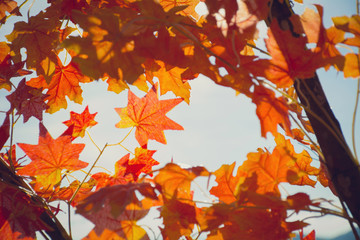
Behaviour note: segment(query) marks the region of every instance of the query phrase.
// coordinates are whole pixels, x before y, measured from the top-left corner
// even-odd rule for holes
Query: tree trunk
[[[324,162],[336,191],[340,199],[345,202],[354,219],[360,222],[360,172],[359,163],[354,158],[348,146],[342,133],[340,125],[333,113],[321,86],[321,84],[316,73],[314,73],[314,77],[307,79],[296,79],[294,85],[298,96],[302,104],[308,107],[306,113],[312,126],[324,157]],[[293,14],[288,0],[284,0],[281,4],[278,0],[273,0],[271,12],[271,16],[276,18],[280,26],[282,26],[281,21],[286,21],[285,24],[289,24],[289,17]],[[273,33],[276,40],[281,49],[283,39],[274,32]],[[290,31],[293,31],[290,26]],[[269,21],[274,19],[269,19]]]

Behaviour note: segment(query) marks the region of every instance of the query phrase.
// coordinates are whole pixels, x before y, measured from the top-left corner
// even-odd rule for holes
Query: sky
[[[190,106],[183,102],[170,111],[167,116],[184,127],[185,131],[165,131],[167,142],[166,146],[154,141],[149,141],[148,148],[152,150],[157,150],[153,157],[160,162],[160,167],[171,161],[184,166],[204,166],[211,171],[218,169],[222,164],[232,164],[235,160],[238,167],[245,159],[248,153],[265,147],[272,151],[274,144],[273,138],[269,133],[267,139],[261,138],[259,121],[255,113],[255,105],[251,103],[251,100],[241,95],[236,97],[234,90],[216,85],[210,80],[203,77],[190,81],[191,89]],[[70,111],[81,113],[88,105],[90,113],[98,112],[95,118],[98,124],[89,130],[92,137],[101,149],[106,143],[116,143],[124,137],[130,129],[117,129],[114,125],[121,120],[114,108],[125,107],[127,103],[127,91],[117,94],[108,91],[106,83],[100,81],[83,85],[83,105],[75,104],[68,100],[68,108],[52,114],[45,114],[43,121],[53,138],[59,137],[66,128],[62,122],[68,120],[70,116]],[[351,144],[351,127],[357,80],[352,78],[344,79],[342,74],[331,70],[327,72],[320,70],[318,74],[331,106],[341,125],[346,138]],[[315,229],[318,237],[331,238],[350,230],[347,222],[337,217],[326,216],[322,218],[311,219],[307,220],[312,225],[305,229],[309,231]],[[343,1],[340,6],[337,0],[317,1],[304,0],[304,4],[317,3],[324,3],[324,20],[326,28],[331,25],[331,16],[338,16],[355,14],[356,8],[355,1]],[[31,118],[26,124],[19,124],[15,129],[15,141],[24,143],[37,144],[38,138],[38,119]],[[298,187],[282,184],[282,191],[293,194],[299,191],[306,192],[313,198],[331,198],[337,201],[328,190],[323,188],[318,184],[315,190],[310,187]],[[114,163],[128,152],[120,147],[110,147],[105,152],[97,164],[111,171],[114,171]],[[86,144],[84,150],[79,159],[93,164],[98,154],[98,150],[87,137],[74,140]],[[74,239],[79,239],[89,232],[91,224],[79,216],[73,216],[72,220]],[[0,111],[7,111],[9,107],[4,97],[9,93],[1,88],[0,93]],[[124,142],[125,146],[133,151],[138,146],[133,133]],[[11,29],[1,27],[0,32],[0,41],[4,41],[4,36],[10,33]],[[46,0],[41,2],[31,10],[34,15],[39,8],[46,6]],[[131,89],[139,98],[146,94],[131,86]],[[151,226],[159,220],[147,219],[141,223]],[[67,215],[59,212],[59,217],[63,222],[67,222]],[[160,99],[174,98],[173,94],[166,94]],[[199,180],[199,184],[206,190],[205,181]],[[0,114],[0,123],[4,118],[4,114]],[[357,140],[359,137],[359,128],[357,128]],[[303,10],[295,7],[296,12]],[[94,171],[104,171],[99,168]]]

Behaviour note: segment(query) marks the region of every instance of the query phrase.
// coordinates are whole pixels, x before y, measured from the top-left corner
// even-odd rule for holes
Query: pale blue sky
[[[216,85],[205,77],[200,77],[190,82],[192,88],[190,102],[190,106],[183,102],[168,113],[169,117],[184,127],[185,131],[165,131],[168,144],[163,145],[153,141],[149,142],[148,148],[157,151],[153,157],[163,165],[171,161],[186,166],[202,165],[213,171],[217,169],[223,164],[230,164],[236,161],[239,166],[246,158],[246,154],[259,148],[266,147],[271,150],[274,144],[270,134],[267,140],[260,137],[259,121],[255,113],[255,107],[251,100],[241,96],[236,96],[233,90]],[[103,82],[84,84],[83,105],[74,104],[70,102],[67,110],[62,110],[54,114],[45,114],[44,123],[54,138],[58,137],[67,127],[61,123],[69,118],[69,111],[81,113],[88,104],[90,113],[98,112],[95,120],[100,123],[89,130],[100,149],[105,143],[116,143],[126,135],[129,129],[119,129],[114,126],[120,119],[114,108],[125,107],[127,103],[127,91],[117,94],[106,91],[107,84]],[[334,71],[325,72],[319,70],[319,76],[331,105],[343,128],[346,139],[351,140],[351,122],[356,89],[356,79],[343,79],[342,73],[338,74]],[[339,218],[327,216],[308,221],[312,224],[307,230],[315,229],[318,236],[330,238],[349,230],[347,222]],[[340,4],[337,0],[317,1],[310,1],[304,0],[305,4],[312,2],[325,3],[324,18],[327,28],[331,23],[330,16],[339,16],[356,12],[355,1],[344,1]],[[15,142],[36,144],[38,140],[38,121],[32,118],[24,125],[19,124],[15,130]],[[114,170],[114,163],[128,152],[120,147],[113,147],[107,149],[98,164],[112,171]],[[332,197],[328,190],[318,186],[315,190],[309,187],[295,187],[284,184],[284,188],[290,193],[301,191],[310,193],[313,198],[323,197],[327,198]],[[81,160],[93,163],[99,153],[87,138],[74,140],[86,143],[86,147],[80,157]],[[73,229],[74,239],[79,239],[91,229],[82,218],[73,218]],[[132,151],[138,146],[132,133],[123,144]],[[0,111],[8,110],[8,106],[4,99],[8,92],[2,89],[0,93]],[[3,27],[0,31],[0,41],[4,40],[3,36],[8,33]],[[145,94],[132,87],[132,89],[139,97]],[[59,215],[63,221],[67,221],[66,214]],[[154,220],[146,220],[144,224],[152,224]],[[163,97],[173,97],[170,93]],[[1,123],[3,119],[3,113],[0,119]]]

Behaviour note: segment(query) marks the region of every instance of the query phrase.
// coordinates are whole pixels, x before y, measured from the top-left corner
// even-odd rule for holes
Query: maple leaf
[[[251,67],[255,75],[261,75],[270,81],[277,85],[277,87],[289,87],[292,85],[295,78],[304,79],[312,77],[316,69],[323,64],[319,54],[316,54],[306,48],[307,40],[305,37],[301,36],[297,38],[293,37],[291,31],[282,31],[278,25],[277,21],[273,21],[268,32],[269,37],[266,41],[266,46],[272,58],[271,60],[262,59],[255,62]],[[298,49],[295,52],[294,49]],[[283,40],[280,42],[276,41]]]
[[[39,89],[31,87],[25,84],[25,78],[20,81],[16,90],[11,94],[6,97],[9,101],[11,103],[11,107],[8,112],[12,112],[15,108],[17,111],[17,115],[23,114],[24,119],[24,123],[28,121],[29,118],[33,116],[37,118],[41,121],[43,116],[43,111],[49,107],[44,103],[44,99],[48,96],[44,94]]]
[[[288,106],[283,98],[276,98],[274,92],[262,86],[256,86],[254,92],[252,102],[257,105],[256,113],[260,121],[261,127],[261,136],[266,137],[267,132],[271,132],[275,136],[277,133],[277,125],[280,124],[287,134],[287,135],[292,136],[291,131],[290,125],[291,125],[288,114]]]
[[[7,43],[3,42],[0,42],[0,89],[4,88],[9,91],[10,91],[12,87],[12,83],[10,81],[11,78],[14,77],[26,75],[32,73],[31,71],[26,70],[22,69],[24,65],[24,62],[20,62],[18,63],[12,64],[12,59],[10,53],[10,48]]]
[[[209,172],[205,168],[201,167],[195,167],[187,169],[183,169],[179,166],[172,163],[168,163],[165,167],[160,170],[158,174],[154,179],[155,183],[161,186],[161,190],[164,197],[170,199],[175,197],[187,199],[192,199],[192,193],[190,189],[191,183],[196,177],[201,176],[209,176]]]
[[[135,136],[141,147],[142,146],[146,145],[149,139],[153,139],[161,143],[166,144],[165,136],[163,130],[183,130],[183,127],[166,117],[166,113],[182,101],[182,99],[159,100],[157,94],[157,84],[142,98],[139,98],[130,91],[128,94],[128,106],[124,108],[114,108],[121,118],[121,121],[114,126],[121,128],[136,127]]]
[[[150,150],[143,148],[135,148],[135,157],[132,159],[129,158],[130,154],[127,154],[115,163],[115,171],[114,175],[110,176],[109,174],[101,172],[91,175],[97,182],[97,189],[107,186],[110,186],[118,184],[125,184],[129,182],[137,181],[138,178],[141,173],[149,173],[150,176],[152,176],[151,169],[152,171],[152,166],[160,164],[151,157],[157,151]]]
[[[83,99],[81,95],[82,90],[79,84],[80,82],[83,83],[90,82],[90,79],[82,74],[77,66],[74,62],[70,62],[68,65],[64,66],[59,58],[53,75],[49,84],[47,83],[45,79],[42,75],[36,78],[32,79],[26,83],[27,85],[35,88],[48,89],[46,93],[48,95],[45,99],[49,107],[45,112],[53,113],[61,109],[67,107],[67,102],[65,96],[68,96],[68,98],[76,103],[81,104]]]
[[[154,188],[148,183],[129,183],[126,184],[110,186],[102,188],[89,196],[80,203],[77,207],[77,213],[84,215],[89,215],[89,216],[103,208],[104,204],[108,205],[112,216],[116,218],[120,216],[129,204],[133,202],[137,202],[138,196],[134,194],[137,190],[143,197],[155,200],[158,200],[157,195]]]
[[[181,14],[184,15],[190,15],[196,19],[199,17],[196,11],[195,10],[196,7],[200,1],[201,0],[160,0],[160,4],[164,9],[166,11],[176,7],[183,6],[186,8],[178,12]]]
[[[110,239],[107,237],[111,237],[111,239],[131,239],[148,240],[149,238],[146,232],[142,227],[137,224],[137,221],[147,215],[149,209],[142,205],[139,201],[135,201],[135,203],[131,203],[127,205],[123,213],[116,217],[113,216],[110,205],[105,203],[101,210],[91,214],[82,213],[82,215],[95,224],[94,229],[83,239]]]
[[[236,176],[234,178],[233,173],[233,171],[235,166],[235,162],[230,165],[225,164],[223,165],[217,170],[213,173],[216,177],[215,181],[219,184],[218,185],[213,187],[210,189],[210,193],[219,198],[219,200],[227,204],[229,204],[237,200],[237,196],[239,192],[239,186],[243,183],[245,179],[246,173],[242,172],[240,168],[239,168]]]
[[[183,82],[181,74],[187,69],[183,69],[178,67],[173,67],[168,65],[161,61],[156,61],[156,62],[160,67],[160,69],[155,72],[152,72],[152,75],[158,78],[160,83],[160,94],[162,95],[170,91],[171,91],[177,96],[183,98],[185,102],[189,104],[190,92],[191,87],[190,86],[188,82]]]
[[[14,29],[11,34],[6,36],[11,43],[11,50],[15,52],[14,61],[17,63],[21,62],[21,55],[20,51],[22,47],[27,49],[27,57],[26,62],[27,68],[35,68],[38,75],[44,75],[48,80],[53,73],[54,73],[57,60],[57,57],[54,51],[59,41],[59,33],[56,28],[62,24],[57,18],[46,18],[41,14],[29,18],[28,22],[23,22],[23,21],[15,23]]]
[[[72,16],[75,22],[78,23],[88,34],[85,38],[75,37],[71,37],[63,42],[63,46],[75,52],[74,61],[78,63],[83,73],[88,76],[94,79],[102,78],[106,74],[111,78],[120,81],[125,81],[132,84],[144,71],[141,65],[146,59],[137,53],[134,43],[134,40],[130,38],[132,34],[137,34],[138,31],[142,30],[142,26],[132,24],[126,25],[128,20],[139,17],[135,11],[128,9],[116,8],[116,14],[113,9],[103,9],[95,8],[92,12],[91,16],[77,11],[72,11]],[[124,25],[126,28],[122,29]]]
[[[291,184],[296,185],[308,185],[314,187],[317,182],[309,178],[309,176],[318,176],[320,170],[317,168],[310,165],[312,163],[312,159],[308,152],[304,150],[299,154],[295,152],[294,147],[290,141],[285,139],[284,135],[279,134],[275,137],[275,141],[277,145],[276,148],[280,153],[281,155],[288,156],[292,159],[293,163],[291,164],[292,166],[291,170],[295,172],[297,176],[291,176],[292,179],[288,179]]]
[[[342,42],[351,46],[355,46],[360,47],[360,26],[359,21],[360,23],[360,17],[356,15],[351,16],[353,17],[344,16],[340,17],[333,17],[332,19],[336,28],[346,32],[352,33],[355,36],[352,38],[347,38]]]
[[[108,85],[108,91],[112,91],[116,93],[119,93],[126,89],[129,89],[129,87],[127,83],[122,79],[117,79],[107,76],[107,74],[104,75],[106,76],[101,79],[105,81],[106,81]],[[134,84],[136,82],[135,80]]]
[[[33,161],[18,171],[18,174],[36,177],[41,181],[42,185],[47,186],[56,184],[60,182],[63,170],[75,171],[86,167],[88,163],[79,160],[79,155],[85,146],[85,144],[72,144],[71,140],[71,136],[61,136],[56,139],[52,138],[44,126],[40,123],[40,128],[39,141],[37,145],[26,144],[24,143],[18,143],[18,145],[29,157]]]
[[[175,240],[181,238],[181,236],[189,236],[192,232],[194,226],[197,222],[196,215],[196,210],[194,204],[182,202],[174,198],[168,199],[164,198],[164,205],[159,209],[160,215],[163,219],[164,225],[164,229],[161,229],[162,234],[164,239]]]
[[[70,120],[65,121],[63,122],[66,126],[71,127],[69,126],[74,125],[72,135],[73,138],[80,137],[84,137],[85,133],[85,130],[89,127],[95,126],[97,123],[94,119],[97,113],[91,114],[89,112],[88,105],[81,114],[76,113],[72,111],[70,113]]]
[[[247,173],[250,177],[252,173],[257,173],[257,182],[258,186],[257,193],[261,193],[272,192],[276,194],[280,194],[278,187],[278,184],[282,182],[287,182],[288,176],[291,169],[291,160],[290,156],[286,155],[281,155],[281,152],[275,148],[272,153],[265,152],[261,149],[258,149],[258,152],[249,153],[247,156],[247,160],[239,167],[242,171]]]
[[[135,151],[135,156],[132,160],[131,158],[126,165],[126,173],[132,173],[134,176],[135,182],[141,173],[149,173],[150,176],[152,176],[152,166],[157,165],[160,163],[158,162],[152,158],[153,154],[157,151],[151,150],[149,150],[145,148],[136,148]],[[131,171],[131,166],[137,166],[135,165],[142,166],[140,168],[135,171]]]

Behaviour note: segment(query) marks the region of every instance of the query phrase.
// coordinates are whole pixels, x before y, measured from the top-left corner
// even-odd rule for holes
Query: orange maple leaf
[[[44,186],[54,185],[60,182],[63,170],[75,171],[86,167],[88,163],[79,160],[79,155],[84,148],[86,144],[72,144],[71,140],[71,136],[61,136],[56,139],[53,139],[44,126],[40,122],[40,130],[39,141],[37,145],[34,145],[22,143],[18,143],[18,145],[29,157],[32,161],[17,172],[18,174],[36,177]]]
[[[317,55],[310,50],[306,49],[307,39],[302,36],[296,38],[292,36],[291,32],[281,30],[276,20],[271,24],[271,30],[269,29],[268,34],[269,38],[266,41],[266,46],[272,58],[271,60],[262,59],[255,62],[251,68],[255,75],[261,75],[278,86],[276,87],[289,87],[292,85],[295,78],[303,79],[312,77],[315,71],[321,64],[320,58],[317,58]]]
[[[189,104],[190,93],[190,89],[191,89],[190,85],[188,82],[184,82],[181,75],[186,69],[170,66],[161,61],[156,61],[157,65],[161,66],[160,67],[157,71],[152,72],[152,75],[158,78],[160,83],[160,94],[162,95],[170,91],[171,91],[177,96],[183,98],[185,102]]]
[[[86,128],[96,125],[97,123],[94,119],[97,113],[91,114],[89,112],[88,105],[81,114],[76,113],[72,111],[70,113],[70,120],[65,121],[63,122],[66,126],[71,127],[69,126],[73,125],[73,130],[72,137],[75,138],[81,136],[79,137],[84,137]]]
[[[318,176],[320,171],[319,169],[310,165],[312,163],[312,159],[308,152],[304,150],[300,153],[296,153],[292,144],[289,139],[286,141],[284,135],[279,134],[275,137],[276,145],[277,143],[276,149],[282,154],[280,155],[288,156],[292,159],[292,163],[288,163],[292,166],[291,170],[295,172],[298,176],[292,176],[291,179],[288,179],[291,184],[296,185],[308,185],[314,187],[317,182],[309,178],[309,176]]]
[[[277,125],[279,124],[283,127],[287,134],[287,135],[292,136],[290,127],[291,125],[289,118],[288,111],[288,106],[283,98],[276,98],[274,92],[262,86],[256,86],[253,97],[253,101],[257,106],[256,113],[260,121],[261,127],[261,133],[262,137],[266,137],[267,132],[271,132],[275,136],[277,133]]]
[[[149,139],[153,139],[161,143],[166,144],[166,139],[163,130],[183,130],[183,127],[165,116],[168,111],[184,100],[179,98],[175,99],[159,100],[157,94],[157,85],[155,85],[143,98],[139,98],[130,91],[128,95],[128,106],[124,108],[114,108],[121,118],[121,121],[114,126],[121,128],[136,127],[135,136],[141,147],[142,146],[146,145]]]
[[[81,95],[82,90],[79,84],[80,83],[90,82],[90,79],[86,76],[83,75],[78,67],[74,62],[70,62],[68,65],[64,66],[59,58],[53,75],[49,84],[46,82],[45,78],[41,75],[38,77],[32,79],[25,84],[32,87],[39,88],[48,89],[46,93],[49,96],[44,99],[49,107],[45,112],[53,113],[61,109],[67,107],[67,102],[65,96],[68,96],[68,98],[76,103],[81,104],[83,99]]]
[[[354,37],[345,39],[343,43],[347,44],[351,46],[355,46],[360,47],[360,16],[356,15],[354,15],[351,17],[345,16],[332,18],[333,21],[336,28],[346,32],[354,34]]]
[[[283,155],[275,148],[271,155],[269,152],[265,152],[261,149],[258,149],[258,152],[252,152],[247,155],[247,160],[239,167],[242,171],[247,173],[250,177],[252,173],[257,173],[257,181],[258,187],[257,192],[260,193],[273,192],[277,194],[280,194],[278,187],[278,184],[282,182],[287,182],[288,176],[290,172],[287,171],[291,170],[291,160],[290,156]]]
[[[169,199],[176,197],[181,198],[192,199],[192,193],[190,187],[191,187],[191,183],[196,177],[201,176],[208,176],[209,172],[205,168],[201,167],[195,167],[187,169],[183,169],[179,166],[172,163],[168,163],[165,167],[160,170],[158,175],[154,179],[157,184],[161,186],[163,196]]]
[[[167,11],[175,7],[183,6],[186,8],[182,10],[179,13],[183,15],[190,15],[197,19],[198,17],[199,16],[195,10],[196,7],[200,1],[201,0],[160,0],[160,6],[161,4],[164,9],[166,11]]]
[[[218,185],[211,188],[210,193],[219,198],[219,200],[225,202],[223,203],[229,204],[237,200],[238,190],[239,192],[239,186],[243,183],[245,179],[246,173],[238,169],[237,175],[233,177],[233,172],[235,165],[235,161],[233,164],[229,165],[223,164],[219,169],[214,172],[215,177],[216,175],[216,180],[215,180],[218,184]]]

